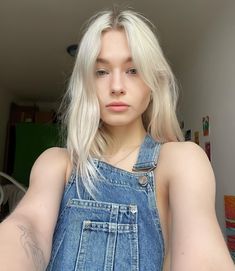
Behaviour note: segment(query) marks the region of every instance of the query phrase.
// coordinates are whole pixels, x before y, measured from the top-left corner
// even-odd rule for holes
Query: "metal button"
[[[142,186],[146,186],[148,182],[148,180],[147,176],[140,176],[139,179],[139,184]]]
[[[84,223],[84,229],[86,229],[90,228],[91,224],[91,221],[87,220],[86,220],[82,223]]]
[[[133,212],[133,214],[137,212],[137,206],[135,205],[130,205],[130,210],[132,214]]]

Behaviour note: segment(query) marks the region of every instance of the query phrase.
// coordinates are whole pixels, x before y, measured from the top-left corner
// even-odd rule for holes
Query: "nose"
[[[111,84],[110,90],[111,88],[111,93],[117,95],[124,94],[125,92],[124,83],[123,85],[123,80],[121,72],[117,71],[114,71],[112,75]]]

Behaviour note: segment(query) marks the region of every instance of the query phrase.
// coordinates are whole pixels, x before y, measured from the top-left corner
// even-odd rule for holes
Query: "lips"
[[[113,103],[109,103],[106,107],[117,106],[130,106],[128,104],[121,102],[111,102]]]
[[[129,106],[129,105],[123,102],[113,102],[111,103],[110,103],[107,105],[106,106],[108,110],[115,112],[122,112],[128,110]]]

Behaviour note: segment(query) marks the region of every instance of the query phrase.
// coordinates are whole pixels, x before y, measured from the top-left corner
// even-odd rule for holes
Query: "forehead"
[[[114,29],[103,32],[101,38],[101,47],[100,52],[98,58],[106,59],[119,58],[123,58],[128,59],[126,58],[131,58],[131,53],[125,31],[123,29],[113,30]]]

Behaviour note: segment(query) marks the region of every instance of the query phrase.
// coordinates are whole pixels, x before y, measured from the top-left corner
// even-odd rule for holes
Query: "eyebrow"
[[[97,58],[96,63],[107,64],[111,63],[106,59],[104,58],[99,58],[101,57]],[[130,57],[127,57],[125,60],[124,58],[124,63],[127,63],[132,62],[132,57],[128,56]]]

